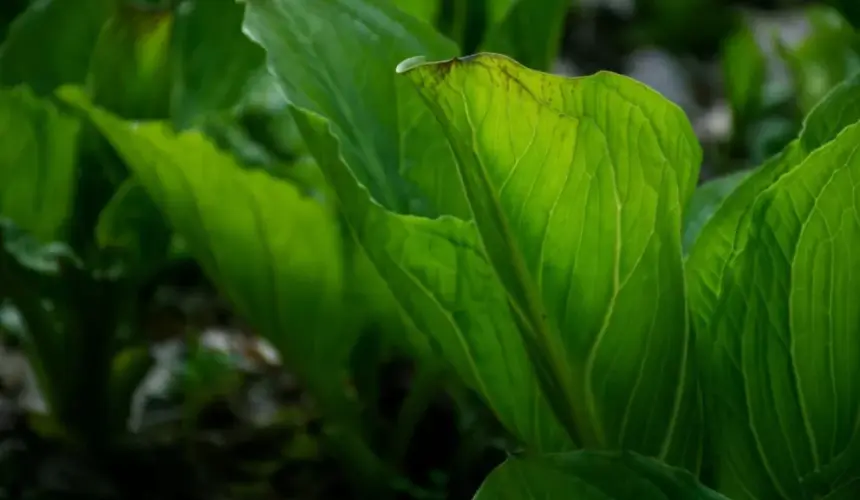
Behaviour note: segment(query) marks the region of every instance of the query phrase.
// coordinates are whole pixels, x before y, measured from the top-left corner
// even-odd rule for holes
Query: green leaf
[[[0,48],[0,84],[10,86],[26,83],[40,95],[49,93],[62,84],[71,83],[83,83],[87,74],[90,57],[103,24],[111,14],[115,2],[111,0],[39,0],[31,2],[29,8],[11,24],[7,38]]]
[[[633,453],[622,453],[598,451],[580,451],[575,452],[534,457],[510,458],[488,476],[473,500],[513,500],[517,499],[564,500],[568,499],[587,500],[649,500],[653,499],[698,500],[727,500],[726,498],[700,484],[693,475],[688,472]]]
[[[170,58],[170,43],[175,20],[173,12],[166,8],[146,8],[124,1],[103,26],[91,58],[87,83],[87,90],[94,103],[125,119],[162,119],[167,117],[170,99],[172,62]]]
[[[101,248],[120,251],[124,256],[133,273],[142,277],[155,270],[167,261],[172,235],[163,216],[142,185],[132,177],[123,183],[102,211],[96,229],[96,241]]]
[[[841,457],[859,444],[852,439],[860,413],[860,397],[855,385],[860,344],[856,309],[853,299],[860,291],[854,248],[860,243],[860,226],[854,194],[860,174],[857,146],[860,141],[860,123],[844,129],[833,141],[816,150],[757,197],[750,210],[746,242],[731,261],[709,328],[703,336],[711,348],[710,355],[699,360],[708,374],[714,403],[709,410],[715,427],[716,485],[732,498],[773,498],[802,499],[821,496],[829,491],[811,491],[800,479]]]
[[[427,22],[432,25],[439,16],[441,5],[441,0],[394,0],[394,4],[400,9],[418,19]]]
[[[194,0],[183,5],[177,11],[176,27],[173,34],[174,54],[175,59],[173,91],[171,98],[171,117],[180,128],[191,126],[200,115],[229,108],[238,102],[250,85],[252,77],[264,66],[264,52],[243,34],[241,29],[244,7],[235,0]]]
[[[61,112],[50,102],[36,97],[26,86],[0,90],[0,134],[3,138],[3,144],[0,148],[0,214],[13,220],[22,228],[44,242],[60,239],[70,217],[77,175],[77,165],[78,139],[81,126],[78,120]]]
[[[399,10],[385,0],[254,0],[246,5],[245,32],[267,50],[269,67],[279,79],[289,101],[299,107],[310,110],[329,119],[342,145],[345,160],[361,183],[367,187],[375,200],[395,212],[428,215],[451,214],[468,219],[468,207],[456,184],[456,169],[440,128],[407,81],[396,77],[394,67],[406,57],[421,56],[443,58],[457,55],[457,47],[426,24]]]
[[[805,120],[803,128],[800,134],[800,140],[805,151],[810,152],[834,139],[838,133],[846,127],[860,120],[860,74],[856,74],[835,87],[814,107]]]
[[[726,91],[733,113],[733,118],[738,125],[745,125],[755,118],[763,103],[763,91],[767,66],[767,61],[758,43],[750,26],[745,23],[724,43],[721,59]]]
[[[781,176],[796,166],[804,157],[798,142],[794,141],[784,151],[770,159],[745,178],[722,203],[719,208],[708,220],[702,228],[690,251],[686,265],[687,291],[693,325],[697,331],[704,332],[712,315],[718,298],[721,293],[728,263],[737,249],[743,245],[749,222],[749,210],[755,198]]]
[[[473,225],[452,217],[429,219],[392,213],[372,201],[367,191],[344,162],[339,141],[334,135],[330,122],[312,112],[296,109],[293,116],[333,190],[349,231],[390,290],[397,305],[410,322],[451,365],[469,386],[478,392],[494,411],[502,423],[522,440],[539,451],[557,451],[570,449],[571,443],[553,416],[538,386],[515,326],[505,293],[485,258]]]
[[[686,268],[688,295],[694,325],[698,331],[706,331],[708,318],[713,314],[714,305],[722,289],[722,282],[729,261],[745,241],[749,212],[755,198],[784,174],[800,163],[809,153],[833,140],[844,127],[860,120],[860,107],[856,103],[860,82],[860,75],[839,84],[813,109],[805,120],[799,139],[791,143],[780,153],[769,159],[743,180],[739,186],[726,198],[719,208],[700,231],[700,236],[690,250]]]
[[[73,89],[63,89],[61,97],[88,113],[93,123],[122,156],[138,181],[209,276],[219,284],[239,312],[256,326],[279,350],[292,367],[312,386],[341,383],[332,372],[343,366],[352,341],[342,337],[340,328],[332,320],[337,314],[342,285],[342,262],[338,228],[331,214],[322,204],[304,196],[291,184],[258,171],[245,171],[229,156],[219,151],[200,133],[192,132],[174,135],[167,124],[157,122],[138,124],[126,122],[88,104],[85,98]]]
[[[483,50],[505,54],[531,68],[542,70],[551,69],[561,45],[566,15],[571,6],[571,0],[496,0],[489,2],[488,20],[491,24],[482,46]]]
[[[685,218],[684,225],[683,247],[686,252],[691,248],[704,225],[720,207],[726,197],[744,180],[749,176],[750,171],[741,171],[711,180],[698,187],[693,196]]]
[[[702,154],[691,127],[681,110],[642,84],[610,72],[571,80],[529,70],[504,56],[486,54],[443,62],[400,68],[420,91],[446,129],[487,255],[506,290],[518,324],[554,410],[579,446],[632,450],[697,467],[700,450],[695,382],[689,370],[691,343],[687,323],[681,255],[681,221],[694,187]]]

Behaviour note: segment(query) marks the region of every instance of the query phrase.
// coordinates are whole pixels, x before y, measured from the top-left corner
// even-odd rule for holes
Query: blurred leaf
[[[159,119],[166,118],[168,111],[171,73],[170,40],[175,18],[169,9],[144,9],[129,3],[123,3],[106,23],[102,29],[91,60],[87,89],[95,104],[101,106],[122,117],[130,119]]]
[[[0,90],[0,136],[4,138],[0,151],[0,214],[10,218],[18,225],[45,243],[62,237],[70,216],[77,177],[77,166],[78,139],[81,126],[77,119],[63,114],[50,102],[37,97],[26,87]]]
[[[694,243],[704,225],[727,197],[751,172],[744,170],[711,180],[699,186],[694,193],[686,213],[683,234],[683,246],[685,255]]]
[[[855,0],[827,0],[826,3],[836,7],[839,11],[856,29],[860,29],[860,4]]]
[[[182,366],[182,375],[179,381],[181,394],[184,400],[184,419],[188,425],[193,425],[200,413],[206,406],[219,399],[235,393],[239,388],[242,380],[242,376],[236,363],[231,360],[227,354],[206,348],[196,343]]]
[[[133,347],[122,350],[114,356],[111,365],[109,387],[109,399],[111,407],[110,419],[113,432],[118,436],[127,432],[132,399],[135,392],[153,364],[153,360],[147,347]]]
[[[764,86],[767,61],[750,28],[747,24],[743,24],[724,44],[721,60],[726,91],[732,110],[736,130],[743,130],[745,125],[756,116],[762,105],[762,93]]]
[[[96,239],[99,246],[103,248],[118,250],[122,252],[131,267],[130,271],[139,276],[144,276],[163,264],[168,255],[172,235],[159,209],[153,202],[142,185],[133,178],[129,178],[121,185],[100,215],[96,231]]]
[[[367,186],[375,200],[387,208],[400,213],[432,214],[447,213],[468,216],[468,208],[462,195],[457,192],[458,179],[451,154],[439,126],[408,82],[397,78],[394,69],[400,61],[411,56],[450,57],[457,54],[456,46],[423,23],[384,2],[361,0],[320,0],[312,2],[297,0],[256,0],[247,4],[245,31],[266,49],[271,68],[291,103],[329,118],[342,145],[345,159],[361,183]]]
[[[729,3],[722,0],[635,0],[636,15],[647,32],[647,42],[655,43],[674,52],[701,54],[713,53],[732,29],[732,13]]]
[[[809,34],[797,45],[780,43],[780,52],[791,70],[800,109],[804,116],[834,86],[856,72],[860,66],[860,56],[857,52],[858,38],[851,25],[834,10],[826,7],[814,5],[806,10],[805,15],[809,24]]]
[[[103,24],[111,16],[114,0],[34,0],[21,16],[16,19],[10,27],[7,39],[0,48],[0,85],[11,86],[26,83],[39,95],[46,94],[65,83],[83,83],[86,77],[90,58]]]
[[[394,4],[403,11],[421,20],[433,25],[438,17],[441,9],[441,0],[394,0]]]
[[[547,71],[551,69],[561,46],[566,15],[571,6],[571,0],[490,0],[489,26],[483,45],[483,50],[505,54],[530,68]]]
[[[106,270],[88,270],[66,245],[58,243],[42,245],[12,224],[5,223],[0,226],[0,274],[4,291],[21,313],[26,325],[24,348],[35,370],[40,390],[47,400],[52,418],[67,432],[67,436],[78,443],[98,449],[108,444],[113,427],[111,423],[111,409],[116,403],[110,400],[111,365],[117,342],[116,333],[129,296],[122,283]]]
[[[234,0],[186,0],[178,9],[173,43],[176,61],[171,109],[171,117],[179,128],[189,127],[205,113],[229,108],[237,103],[249,86],[252,76],[263,67],[265,53],[242,33],[243,6]]]
[[[303,197],[293,185],[258,171],[244,170],[228,155],[218,150],[198,131],[174,135],[165,123],[131,124],[89,105],[76,89],[63,89],[63,98],[87,112],[90,118],[126,161],[138,181],[178,234],[186,241],[191,252],[207,273],[225,292],[241,315],[248,318],[274,345],[313,389],[337,391],[342,387],[338,378],[354,339],[344,338],[338,324],[338,309],[342,291],[342,259],[337,225],[328,210],[315,200]]]
[[[473,500],[517,500],[526,498],[546,500],[659,500],[667,499],[682,500],[729,500],[700,484],[694,476],[685,470],[668,466],[653,459],[634,454],[596,451],[580,451],[568,453],[533,457],[511,458],[492,472],[481,487]]]

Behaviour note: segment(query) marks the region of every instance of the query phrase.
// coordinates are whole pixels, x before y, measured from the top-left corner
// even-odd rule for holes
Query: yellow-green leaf
[[[400,71],[415,84],[446,130],[485,250],[507,293],[524,340],[551,404],[575,441],[582,446],[633,450],[696,468],[699,460],[698,399],[690,366],[691,339],[688,329],[681,256],[681,221],[698,173],[702,153],[683,111],[646,86],[620,75],[604,73],[574,80],[532,71],[503,56],[484,54],[440,63],[401,66]]]

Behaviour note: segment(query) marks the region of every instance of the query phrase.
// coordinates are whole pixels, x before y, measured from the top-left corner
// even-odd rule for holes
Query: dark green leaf
[[[242,33],[243,6],[234,0],[192,0],[181,5],[178,11],[173,38],[175,62],[173,92],[171,98],[171,116],[180,128],[192,125],[199,116],[205,113],[229,108],[237,103],[250,84],[251,77],[263,67],[265,53]]]
[[[96,231],[96,239],[99,246],[106,249],[118,250],[122,253],[133,273],[144,276],[164,263],[168,256],[172,234],[159,210],[140,183],[131,177],[122,184],[100,215]]]
[[[12,86],[24,83],[33,88],[40,95],[49,93],[59,86],[68,83],[83,83],[87,74],[90,58],[103,24],[110,16],[114,4],[113,0],[41,0],[31,2],[29,7],[10,27],[7,39],[0,48],[0,85]]]
[[[509,459],[490,474],[473,500],[518,500],[522,499],[545,500],[666,500],[729,500],[700,484],[693,475],[688,472],[636,454],[592,451],[582,451],[569,453]]]
[[[483,50],[505,54],[531,68],[547,71],[551,69],[561,46],[567,11],[571,8],[571,0],[491,0],[488,15],[489,28],[483,44]]]

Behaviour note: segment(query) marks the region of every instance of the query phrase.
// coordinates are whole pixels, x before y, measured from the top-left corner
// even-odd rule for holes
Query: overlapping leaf
[[[569,449],[571,444],[552,414],[538,387],[510,312],[505,294],[484,256],[473,225],[450,216],[434,220],[391,213],[372,201],[366,189],[359,184],[341,155],[341,147],[324,119],[308,111],[295,110],[296,121],[336,195],[351,233],[391,291],[399,307],[412,323],[454,367],[459,375],[486,400],[501,421],[524,441],[537,450],[554,451]]]
[[[63,89],[63,98],[86,111],[94,124],[123,157],[135,177],[178,234],[185,240],[191,252],[205,270],[224,290],[237,309],[274,343],[297,371],[306,377],[309,384],[330,380],[335,386],[339,383],[332,371],[341,366],[351,345],[350,339],[343,337],[336,321],[341,290],[342,259],[337,225],[328,210],[315,200],[304,196],[291,184],[258,171],[247,171],[238,166],[231,157],[219,151],[200,133],[173,134],[168,125],[162,123],[130,124],[90,105],[75,89]]]
[[[783,175],[798,165],[809,153],[833,140],[842,129],[860,119],[860,107],[856,101],[860,87],[860,77],[854,77],[835,87],[812,111],[806,119],[799,138],[755,170],[727,197],[701,230],[700,235],[690,251],[686,267],[688,294],[694,325],[699,331],[705,331],[707,319],[712,315],[713,308],[722,287],[721,283],[729,262],[736,250],[743,244],[746,234],[749,210],[757,196]]]
[[[444,213],[467,217],[468,207],[456,183],[456,170],[442,133],[408,82],[397,78],[392,69],[403,59],[419,54],[442,58],[457,55],[457,46],[433,30],[431,26],[412,17],[387,2],[370,0],[251,0],[246,9],[245,32],[267,50],[270,69],[277,75],[289,101],[328,118],[343,146],[343,156],[361,183],[366,186],[376,201],[395,212],[435,215]]]
[[[860,178],[860,158],[857,154],[860,137],[860,125],[850,125],[831,142],[814,152],[757,197],[750,210],[746,242],[731,261],[707,336],[713,350],[706,366],[715,403],[710,410],[714,417],[718,487],[733,498],[808,498],[812,493],[800,480],[847,452],[860,411],[860,398],[856,389],[860,318],[852,300],[860,291],[860,265],[855,250],[860,241],[859,207],[854,195]],[[850,480],[858,471],[842,476],[840,480]],[[837,487],[839,480],[827,486]]]
[[[400,69],[415,83],[446,129],[486,252],[509,295],[518,322],[551,402],[575,440],[582,445],[631,449],[696,466],[699,452],[695,389],[689,371],[690,338],[687,326],[680,242],[682,211],[694,190],[701,152],[683,112],[647,87],[619,75],[604,73],[582,79],[567,79],[531,71],[505,57],[486,54],[434,64],[404,65]]]
[[[708,181],[697,188],[692,198],[685,217],[684,226],[683,244],[685,251],[689,251],[699,234],[703,226],[718,209],[722,203],[751,172],[743,170]]]

